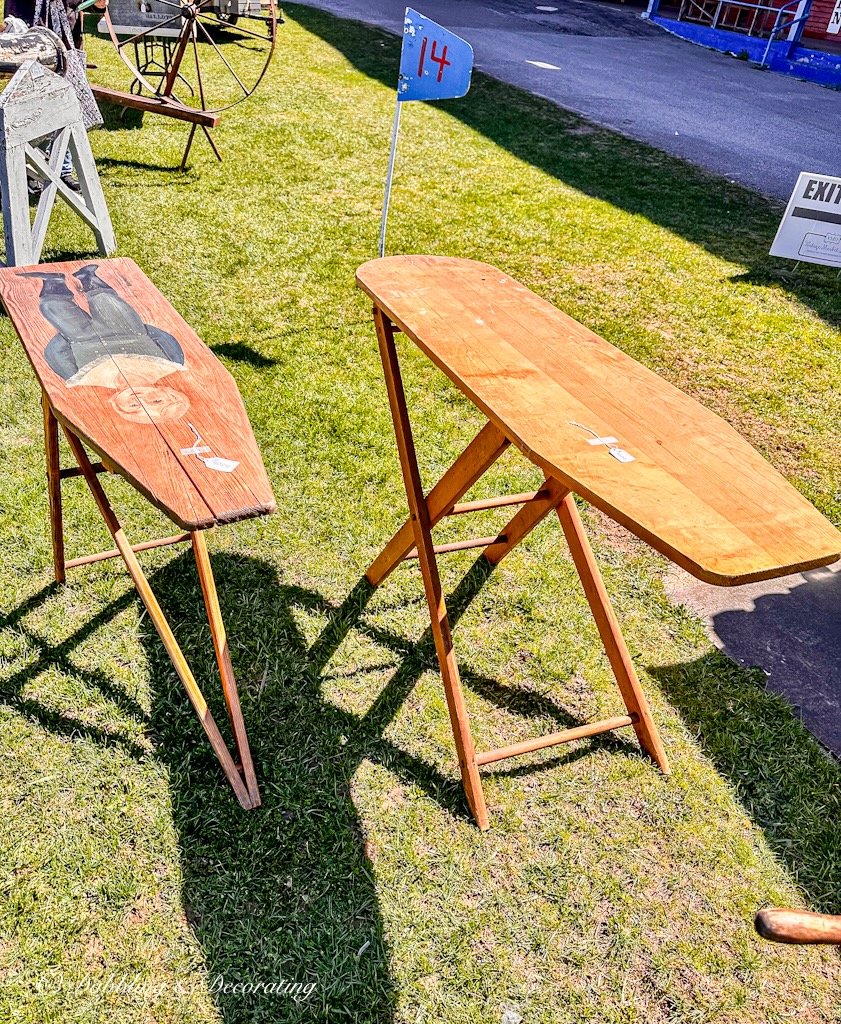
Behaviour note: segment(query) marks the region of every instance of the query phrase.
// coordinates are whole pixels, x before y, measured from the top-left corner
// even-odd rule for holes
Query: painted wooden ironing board
[[[572,494],[580,495],[695,576],[713,584],[732,586],[826,565],[840,557],[841,534],[726,422],[496,268],[469,260],[427,256],[398,256],[366,262],[357,272],[357,283],[374,301],[374,318],[411,516],[370,567],[366,577],[376,587],[405,558],[419,558],[466,796],[480,828],[489,826],[479,769],[482,765],[575,739],[632,725],[641,744],[665,773],[670,767],[577,512]],[[436,562],[437,553],[478,546],[495,565],[553,510],[557,513],[628,714],[486,752],[474,748]],[[395,332],[404,332],[487,417],[489,421],[426,497],[422,489],[394,339]],[[535,493],[458,503],[511,443],[542,471],[546,480]],[[522,506],[498,536],[435,546],[430,531],[445,516],[507,505]]]
[[[247,809],[259,806],[260,798],[203,529],[272,512],[276,502],[234,379],[131,259],[120,258],[0,269],[0,300],[12,321],[42,388],[52,540],[56,580],[63,583],[67,568],[121,555],[241,806]],[[138,551],[187,540],[192,543],[239,760],[235,763],[136,557]],[[116,549],[66,560],[62,519],[61,481],[82,475],[116,544]],[[133,545],[129,544],[97,476],[105,470],[119,473],[185,533]],[[62,427],[79,468],[60,468],[57,424]],[[92,464],[84,446],[95,452],[101,461]]]

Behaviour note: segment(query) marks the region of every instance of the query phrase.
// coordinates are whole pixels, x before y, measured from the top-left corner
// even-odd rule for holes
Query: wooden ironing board
[[[119,258],[0,269],[0,299],[17,332],[42,388],[52,537],[56,581],[64,582],[66,569],[121,555],[242,807],[259,807],[260,798],[203,529],[272,512],[276,502],[234,379],[131,259]],[[240,762],[235,763],[136,557],[136,551],[187,540],[192,544]],[[83,475],[117,547],[113,550],[66,560],[62,516],[61,481]],[[185,532],[161,539],[130,545],[97,476],[106,470],[120,474]],[[61,424],[79,468],[60,468],[57,424]],[[92,464],[84,445],[102,460]]]
[[[419,558],[466,796],[481,829],[489,824],[478,768],[485,764],[563,742],[628,726],[665,773],[669,765],[572,498],[580,495],[699,579],[726,587],[827,565],[839,557],[841,534],[726,422],[496,268],[469,260],[427,256],[398,256],[366,262],[357,272],[357,284],[373,299],[375,323],[411,516],[370,567],[366,578],[376,586],[405,558]],[[481,546],[487,559],[495,565],[552,511],[556,511],[629,714],[486,752],[475,753],[436,563],[436,553]],[[487,424],[426,497],[422,489],[394,339],[395,332],[404,332],[488,418]],[[546,480],[536,492],[457,504],[511,443],[543,472]],[[430,531],[444,516],[508,505],[523,506],[498,536],[435,546]]]

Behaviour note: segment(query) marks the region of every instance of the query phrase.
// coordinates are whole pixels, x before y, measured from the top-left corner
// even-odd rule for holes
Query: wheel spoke
[[[206,109],[206,105],[198,51],[197,44],[197,34],[194,29],[191,32],[191,39],[195,61],[197,80],[200,102],[202,110]]]
[[[202,23],[197,20],[199,26],[207,40],[211,45],[222,61],[227,69],[236,81],[242,90],[245,96],[251,95],[249,91],[212,38],[210,34]]]
[[[172,16],[122,40],[118,39],[107,6],[104,15],[110,38],[120,57],[130,71],[137,85],[151,93],[184,106],[188,106],[175,94],[181,80],[193,94],[192,87],[182,78],[179,69],[187,47],[191,44],[196,67],[196,82],[202,109],[217,113],[233,106],[251,96],[266,74],[276,43],[276,8],[273,0],[264,16],[245,14],[239,16],[235,25],[227,23],[211,10],[216,0],[191,0],[187,3],[170,0],[155,1],[175,11]],[[198,31],[203,35],[201,41],[210,45],[237,86],[238,97],[209,108],[204,87],[198,43]],[[140,43],[148,47],[147,39],[163,28],[168,28],[172,37],[163,40],[171,54],[156,90],[124,51],[126,46]],[[211,26],[219,28],[230,43],[247,46],[248,36],[262,43],[266,61],[254,80],[251,74],[243,76],[231,54],[226,55],[223,46],[214,39]],[[255,20],[265,31],[256,31],[241,24],[242,20]],[[180,32],[170,27],[181,22]]]

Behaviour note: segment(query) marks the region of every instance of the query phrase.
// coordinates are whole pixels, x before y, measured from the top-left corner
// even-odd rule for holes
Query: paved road
[[[806,726],[826,747],[841,757],[841,574],[841,561],[829,567],[761,583],[732,588],[721,588],[702,583],[674,566],[666,579],[666,589],[673,602],[691,607],[703,620],[714,643],[738,664],[747,667],[757,666],[765,670],[769,690],[783,695],[796,710]]]
[[[559,10],[545,13],[526,0],[422,0],[421,11],[472,42],[478,66],[491,75],[549,99],[592,120],[772,196],[787,200],[800,169],[841,174],[841,95],[818,86],[752,68],[748,64],[682,41],[639,18],[641,8],[588,0],[546,0]],[[405,0],[307,0],[309,5],[401,33]],[[555,66],[551,68],[535,67],[529,60]]]

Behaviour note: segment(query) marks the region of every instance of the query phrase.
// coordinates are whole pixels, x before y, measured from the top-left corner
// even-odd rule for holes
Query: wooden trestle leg
[[[429,510],[423,493],[394,340],[393,326],[379,309],[375,309],[374,317],[411,519],[413,534],[431,618],[431,627],[443,683],[467,801],[480,829],[485,830],[490,826],[456,659],[432,541]]]
[[[42,400],[44,423],[47,480],[48,486],[49,508],[54,568],[56,583],[64,583],[66,578],[65,556],[62,514],[61,481],[58,441],[58,425],[45,393]]]
[[[128,542],[80,440],[65,427],[64,432],[77,463],[147,611],[166,649],[239,803],[246,810],[260,805],[258,793],[237,695],[209,561],[203,539],[193,533],[192,538],[228,707],[245,775],[245,781],[226,746],[199,687],[141,567],[132,546]]]
[[[665,774],[670,774],[669,763],[620,629],[616,616],[605,587],[572,495],[568,493],[558,507],[557,512],[574,562],[609,661],[628,712],[634,719],[633,726],[640,743]]]
[[[225,628],[204,535],[200,530],[190,534],[209,622],[226,703],[235,738],[246,785],[252,800],[252,807],[258,807],[261,801],[244,721],[241,710],[236,682],[227,641]]]
[[[479,770],[480,766],[566,742],[632,726],[641,745],[666,775],[671,768],[636,674],[571,492],[557,480],[548,478],[537,492],[500,499],[486,499],[459,505],[455,504],[500,456],[510,442],[495,425],[488,423],[425,498],[423,493],[394,339],[394,326],[380,309],[374,308],[375,323],[411,519],[398,530],[365,575],[375,587],[404,559],[418,557],[431,618],[431,626],[447,701],[465,791],[469,805],[480,829],[488,829],[488,816]],[[436,552],[484,545],[484,557],[495,566],[547,516],[556,510],[628,714],[480,753],[475,751],[436,560]],[[445,516],[514,503],[523,505],[497,538],[435,547],[430,530]]]

